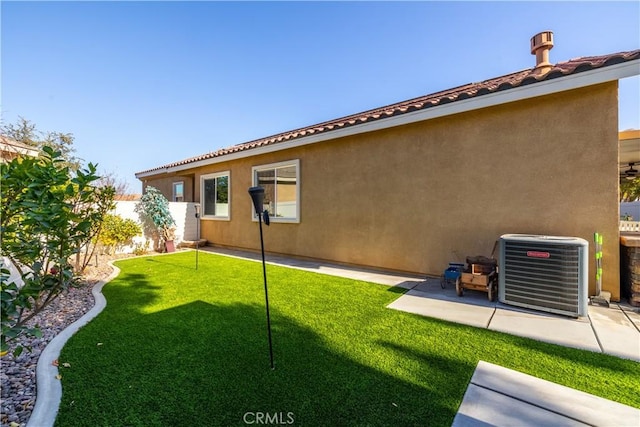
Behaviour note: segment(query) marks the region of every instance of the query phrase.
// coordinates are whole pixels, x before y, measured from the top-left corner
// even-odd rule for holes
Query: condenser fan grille
[[[587,290],[586,260],[588,244],[583,239],[573,238],[551,238],[547,236],[515,235],[506,235],[501,237],[500,293],[500,302],[574,317],[586,315]]]

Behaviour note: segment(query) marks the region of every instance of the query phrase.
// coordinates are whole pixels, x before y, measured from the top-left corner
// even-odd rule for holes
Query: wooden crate
[[[490,265],[484,264],[472,264],[471,267],[471,273],[475,275],[479,275],[488,274],[494,271],[494,267]]]
[[[489,283],[490,279],[490,275],[480,274],[466,273],[462,273],[461,282],[466,283],[477,285],[481,285],[485,286]]]
[[[497,283],[497,273],[495,272],[480,275],[466,272],[461,274],[460,281],[456,285],[456,292],[458,296],[463,296],[464,290],[466,289],[487,292],[489,301],[494,301],[497,295],[498,288]]]

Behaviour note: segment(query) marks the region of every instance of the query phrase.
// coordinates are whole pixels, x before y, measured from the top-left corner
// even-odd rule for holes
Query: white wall
[[[194,203],[178,202],[170,202],[169,205],[171,214],[176,223],[175,243],[177,245],[184,240],[192,241],[196,240],[196,223]],[[138,201],[117,201],[115,209],[110,213],[118,215],[125,219],[132,219],[142,227],[142,222],[135,210]],[[0,257],[0,267],[8,269],[10,273],[10,277],[8,283],[14,282],[21,286],[22,280],[17,270],[7,257]],[[128,245],[115,249],[119,253],[132,253],[135,248],[135,244],[139,244],[143,246],[148,239],[149,241],[149,250],[153,250],[153,242],[150,236],[138,236],[133,239],[134,245]]]
[[[23,284],[22,279],[17,269],[10,260],[6,257],[0,257],[0,268],[7,269],[9,270],[9,277],[6,283],[16,283],[20,288]]]
[[[190,202],[169,202],[169,208],[172,216],[176,223],[175,240],[176,245],[185,240],[190,241],[196,240],[196,229],[195,204]],[[118,201],[115,208],[111,213],[126,219],[132,219],[142,227],[142,222],[138,214],[135,210],[138,201]],[[153,242],[150,236],[138,236],[133,239],[134,245],[125,246],[117,249],[118,253],[132,253],[136,244],[144,246],[145,242],[149,240],[149,249],[153,251]]]

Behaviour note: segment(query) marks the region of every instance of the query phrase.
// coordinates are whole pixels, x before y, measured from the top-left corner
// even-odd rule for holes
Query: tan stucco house
[[[463,261],[467,255],[490,255],[495,242],[502,234],[511,233],[575,236],[591,241],[595,230],[605,236],[603,289],[611,292],[613,301],[620,298],[618,231],[618,79],[640,74],[640,50],[573,59],[553,65],[547,61],[553,35],[547,31],[532,38],[532,52],[537,56],[535,67],[477,83],[469,84],[226,148],[137,173],[136,178],[161,190],[169,199],[201,203],[201,235],[214,245],[259,250],[248,187],[259,185],[266,189],[266,202],[272,216],[270,228],[265,232],[265,247],[271,252],[405,272],[440,275],[450,261]],[[595,294],[595,280],[590,278],[590,295]]]

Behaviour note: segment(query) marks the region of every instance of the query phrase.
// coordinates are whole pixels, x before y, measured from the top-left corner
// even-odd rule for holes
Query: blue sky
[[[1,2],[1,110],[3,123],[15,123],[19,115],[35,123],[40,130],[74,133],[76,155],[127,182],[131,193],[141,191],[134,173],[225,147],[426,94],[532,67],[536,60],[529,50],[529,39],[542,30],[553,30],[555,45],[550,55],[552,63],[579,57],[633,50],[640,48],[640,2],[161,2]],[[620,82],[620,129],[640,128],[640,82],[637,76]]]

